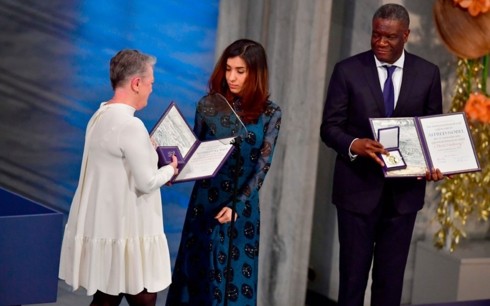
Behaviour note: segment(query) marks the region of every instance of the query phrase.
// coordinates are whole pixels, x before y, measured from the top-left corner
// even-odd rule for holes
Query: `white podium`
[[[490,241],[484,240],[477,241],[463,241],[458,245],[453,253],[443,250],[436,249],[431,242],[425,241],[418,243],[416,249],[414,280],[412,292],[412,304],[433,303],[490,299]]]

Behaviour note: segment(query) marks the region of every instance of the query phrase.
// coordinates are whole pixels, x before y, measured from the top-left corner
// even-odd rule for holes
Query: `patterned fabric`
[[[197,181],[194,187],[187,212],[178,254],[174,268],[173,277],[167,300],[167,305],[223,305],[226,285],[225,275],[229,275],[228,305],[256,305],[258,272],[259,235],[260,229],[259,191],[270,167],[281,121],[281,112],[279,107],[268,100],[267,110],[259,117],[258,122],[246,125],[247,132],[240,145],[239,167],[237,167],[238,149],[234,151],[214,178]],[[194,129],[199,140],[208,140],[230,136],[230,131],[234,129],[232,120],[226,115],[204,116],[198,110]],[[225,205],[232,206],[233,181],[238,168],[238,196],[236,207],[238,218],[234,224],[231,257],[231,273],[226,273],[229,245],[230,223],[221,224],[213,218]]]

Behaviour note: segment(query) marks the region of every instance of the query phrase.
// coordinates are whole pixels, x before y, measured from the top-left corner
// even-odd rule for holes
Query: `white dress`
[[[137,294],[145,288],[150,292],[160,291],[168,287],[171,281],[170,259],[167,242],[163,229],[163,222],[160,187],[170,180],[175,171],[170,165],[157,169],[158,157],[149,139],[148,132],[141,120],[133,116],[136,109],[124,104],[110,104],[102,103],[99,109],[92,117],[87,127],[80,178],[71,206],[64,234],[61,253],[59,277],[64,280],[76,290],[80,285],[86,289],[88,295],[92,295],[98,290],[111,295],[122,293]]]

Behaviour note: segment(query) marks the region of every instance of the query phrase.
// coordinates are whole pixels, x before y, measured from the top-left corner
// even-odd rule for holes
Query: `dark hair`
[[[246,63],[248,74],[239,97],[241,100],[241,108],[237,110],[242,120],[247,123],[255,121],[265,110],[267,101],[269,97],[268,76],[268,70],[266,54],[262,45],[257,42],[247,39],[241,39],[234,42],[224,50],[215,67],[209,81],[209,90],[210,94],[219,93],[226,97],[230,101],[236,98],[229,88],[226,81],[226,75],[227,59],[238,56]]]
[[[124,49],[120,51],[111,59],[110,64],[110,75],[111,85],[114,90],[119,86],[123,85],[130,77],[137,75],[144,75],[147,71],[147,66],[148,64],[152,66],[156,63],[156,57],[142,53],[137,50]]]
[[[382,6],[374,13],[373,18],[372,20],[379,19],[383,19],[396,20],[401,21],[408,30],[410,24],[410,20],[409,15],[406,9],[402,5],[389,3],[391,4],[386,4]]]

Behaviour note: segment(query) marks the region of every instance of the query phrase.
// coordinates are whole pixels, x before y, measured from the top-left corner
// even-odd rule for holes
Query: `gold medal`
[[[390,165],[396,165],[398,162],[397,157],[393,155],[391,155],[387,157],[387,160]]]

